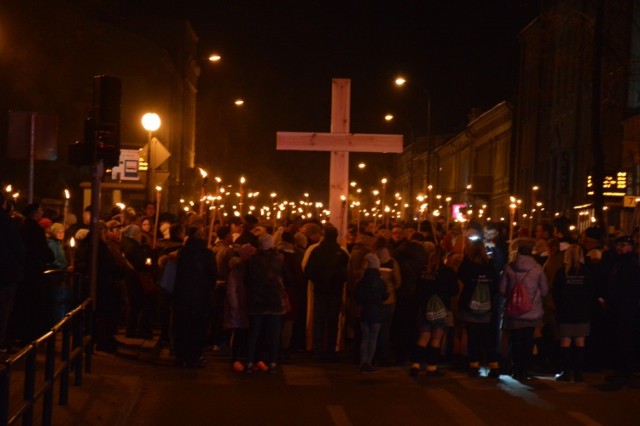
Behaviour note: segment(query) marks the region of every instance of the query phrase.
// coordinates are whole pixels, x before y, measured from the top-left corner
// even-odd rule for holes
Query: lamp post
[[[246,181],[245,177],[241,176],[240,178],[239,195],[240,193],[239,210],[240,215],[242,218],[243,211],[244,191],[244,185]]]
[[[429,92],[426,87],[413,80],[408,80],[400,76],[395,79],[395,84],[400,87],[404,86],[405,84],[410,83],[418,87],[426,97],[427,101],[427,153],[426,172],[425,179],[423,183],[423,192],[427,185],[430,181],[431,177],[431,167],[432,145],[432,140],[431,135],[432,131],[431,126],[431,97]]]
[[[148,199],[152,199],[155,178],[153,170],[156,165],[153,156],[155,152],[155,146],[152,146],[153,140],[153,132],[157,131],[161,124],[161,120],[157,113],[147,113],[143,115],[141,122],[144,129],[148,131],[147,168],[147,189]]]
[[[533,232],[534,220],[534,213],[536,209],[537,195],[539,188],[536,184],[532,188],[532,199],[531,206],[530,227],[530,231]]]
[[[511,203],[509,206],[509,241],[510,245],[513,240],[514,222],[516,207],[516,200],[514,196],[510,197]]]
[[[388,228],[389,223],[387,222],[389,221],[388,212],[386,206],[386,185],[388,181],[386,177],[381,180],[382,188],[382,199],[381,208],[384,212],[384,219],[385,233]]]
[[[379,202],[379,199],[377,199],[379,192],[378,190],[373,190],[372,193],[374,196],[374,202],[372,210],[372,212],[374,215],[374,230],[377,230],[378,209],[377,206]]]
[[[156,193],[156,202],[155,217],[153,235],[153,239],[152,248],[155,249],[156,247],[157,236],[158,228],[159,214],[161,197],[162,186],[157,186],[155,187]]]

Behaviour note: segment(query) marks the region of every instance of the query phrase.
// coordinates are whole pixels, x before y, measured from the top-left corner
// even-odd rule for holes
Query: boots
[[[426,375],[432,377],[441,376],[442,372],[437,369],[440,355],[440,348],[435,348],[430,346],[426,348],[427,364],[427,370]]]
[[[571,363],[571,347],[560,347],[560,362],[561,372],[555,376],[555,381],[560,381],[569,382],[571,379],[569,371],[569,367]]]
[[[574,347],[574,382],[581,382],[584,380],[583,377],[582,372],[584,364],[585,354],[585,347]]]

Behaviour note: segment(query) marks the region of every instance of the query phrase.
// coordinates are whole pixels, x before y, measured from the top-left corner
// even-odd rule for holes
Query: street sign
[[[135,181],[140,180],[140,176],[138,172],[139,166],[139,150],[135,149],[121,149],[118,166],[112,168],[112,178],[115,180],[131,180]]]
[[[148,162],[148,157],[150,157],[152,166],[155,170],[166,161],[171,155],[171,154],[167,149],[157,138],[153,137],[151,141],[152,151],[149,156],[149,143],[145,144],[141,149],[141,156]]]
[[[627,207],[634,208],[636,207],[636,203],[640,203],[640,196],[636,196],[632,195],[631,196],[627,195],[624,198],[623,203],[623,207]]]

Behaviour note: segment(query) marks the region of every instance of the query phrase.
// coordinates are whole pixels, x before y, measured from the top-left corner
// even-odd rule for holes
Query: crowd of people
[[[18,214],[3,197],[0,215],[0,350],[30,342],[45,330],[43,275],[46,269],[64,270],[77,275],[87,274],[92,265],[92,239],[98,238],[95,329],[96,350],[111,352],[117,349],[116,332],[122,326],[127,337],[150,339],[158,329],[161,344],[171,348],[177,367],[198,368],[206,365],[205,349],[228,352],[230,367],[237,372],[277,371],[279,363],[310,358],[319,363],[350,359],[366,374],[391,365],[408,365],[410,375],[442,376],[442,363],[466,370],[470,377],[510,375],[520,381],[532,379],[532,372],[555,374],[558,381],[583,381],[583,370],[613,368],[618,372],[608,380],[623,383],[633,383],[640,339],[640,268],[634,238],[590,228],[576,234],[564,217],[538,225],[533,233],[522,226],[511,242],[502,223],[454,222],[447,228],[443,222],[395,223],[387,227],[363,223],[350,226],[346,247],[341,246],[337,227],[295,217],[275,227],[251,215],[210,222],[194,212],[156,214],[154,203],[148,203],[139,211],[116,208],[100,216],[95,237],[89,230],[91,210],[85,209],[82,222],[73,228],[62,224],[60,218],[32,203]],[[67,246],[70,235],[78,243],[76,248]]]

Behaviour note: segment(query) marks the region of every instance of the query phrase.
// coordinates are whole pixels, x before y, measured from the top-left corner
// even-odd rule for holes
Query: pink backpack
[[[506,313],[511,317],[518,317],[532,310],[532,301],[528,293],[524,284],[524,280],[531,270],[529,270],[521,279],[516,282],[507,301]]]

